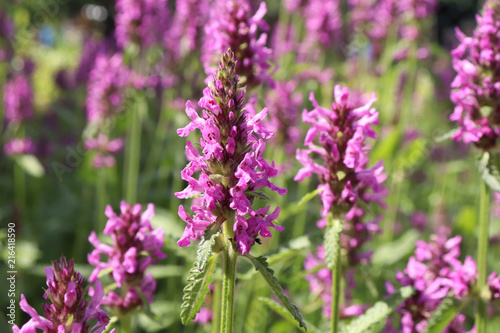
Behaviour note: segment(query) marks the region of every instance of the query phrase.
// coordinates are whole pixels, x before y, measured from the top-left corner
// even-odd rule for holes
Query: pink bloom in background
[[[210,309],[202,307],[200,310],[196,315],[195,319],[192,321],[195,323],[197,323],[201,325],[204,325],[212,321],[213,315],[212,311]]]
[[[115,214],[111,206],[107,206],[105,212],[108,220],[103,233],[111,237],[112,245],[107,245],[100,242],[93,230],[89,237],[89,241],[95,248],[88,256],[89,263],[95,267],[88,281],[96,281],[100,272],[104,270],[111,269],[109,274],[119,288],[127,291],[125,295],[111,290],[103,299],[102,304],[107,305],[120,312],[125,312],[135,309],[143,304],[141,293],[145,295],[149,302],[153,301],[153,293],[156,287],[156,282],[151,274],[146,274],[147,267],[156,263],[155,259],[162,259],[167,256],[162,252],[164,234],[161,228],[153,230],[150,221],[154,215],[154,205],[150,203],[144,213],[140,204],[130,205],[122,201],[120,205],[120,215]],[[107,261],[101,261],[101,255],[107,256]]]
[[[449,231],[446,230],[437,235],[432,235],[429,242],[417,241],[414,256],[410,257],[406,269],[396,273],[396,280],[403,286],[413,286],[416,292],[398,307],[398,311],[401,316],[401,331],[388,330],[388,332],[423,332],[427,325],[427,321],[432,313],[441,303],[444,298],[449,295],[462,299],[470,293],[476,281],[477,273],[477,267],[475,261],[468,255],[463,263],[458,259],[460,255],[460,246],[462,238],[458,236],[448,239]],[[449,325],[446,332],[467,332],[463,327],[465,317],[459,314]],[[386,286],[388,292],[392,294],[395,290],[392,284],[387,281]],[[392,328],[392,323],[387,325]]]
[[[269,73],[271,50],[266,47],[267,39],[267,33],[258,34],[259,29],[266,31],[269,27],[263,18],[267,11],[266,3],[261,2],[257,11],[252,16],[252,8],[248,0],[230,1],[221,0],[215,2],[210,13],[210,20],[205,29],[205,33],[202,60],[205,71],[209,77],[207,81],[211,81],[211,77],[215,74],[220,55],[229,49],[233,51],[237,60],[236,71],[240,78],[242,86],[252,87],[261,84],[273,84]]]
[[[189,215],[181,204],[178,214],[187,224],[182,237],[178,242],[179,247],[189,246],[192,240],[200,239],[208,226],[214,224],[219,227],[224,223],[233,223],[234,237],[239,253],[246,254],[259,237],[271,237],[270,227],[282,232],[284,228],[273,223],[279,215],[279,207],[272,211],[269,206],[253,210],[252,205],[258,191],[267,187],[281,195],[285,194],[287,190],[278,187],[268,180],[277,174],[274,163],[270,164],[262,157],[266,146],[264,140],[274,135],[260,123],[267,113],[267,108],[251,117],[243,107],[244,103],[245,91],[240,85],[234,55],[230,50],[222,55],[219,68],[208,87],[204,89],[203,95],[198,104],[203,109],[201,118],[189,100],[186,104],[186,112],[191,121],[186,127],[177,130],[178,135],[184,137],[197,128],[201,133],[200,146],[201,152],[188,140],[186,147],[186,156],[190,162],[181,173],[181,178],[189,183],[183,191],[174,194],[179,198],[185,199],[200,196],[191,206],[194,216]],[[193,177],[195,173],[199,173],[197,180]]]
[[[200,36],[202,28],[207,24],[210,11],[210,0],[176,0],[176,6],[172,24],[168,33],[164,34],[164,40],[167,51],[167,57],[173,57],[177,62],[182,57],[189,53],[194,51],[200,42]]]
[[[297,149],[296,157],[302,165],[294,179],[300,181],[317,173],[320,180],[319,195],[323,205],[321,213],[322,218],[317,224],[321,228],[326,227],[326,217],[331,212],[336,215],[343,218],[344,229],[341,239],[341,245],[348,251],[348,261],[350,265],[355,265],[360,262],[367,263],[371,256],[371,252],[361,252],[362,246],[369,241],[374,233],[379,232],[378,222],[381,216],[369,221],[363,221],[365,212],[358,202],[373,203],[385,207],[383,200],[387,193],[386,189],[381,185],[386,178],[381,160],[371,168],[367,168],[369,147],[364,140],[368,138],[377,138],[372,126],[378,123],[378,113],[372,106],[376,99],[374,93],[365,105],[356,99],[354,95],[349,96],[349,92],[347,87],[336,86],[334,92],[335,102],[331,104],[331,110],[319,106],[312,92],[310,98],[314,108],[311,112],[304,110],[302,117],[303,121],[311,125],[306,135],[304,144],[308,149]],[[312,159],[311,156],[319,156],[318,162]]]
[[[92,138],[85,141],[84,145],[84,149],[88,151],[96,151],[93,161],[94,168],[113,167],[115,163],[115,159],[113,155],[118,152],[123,148],[124,144],[124,140],[120,138],[109,140],[105,134],[100,133],[96,138]]]
[[[276,82],[275,88],[269,91],[265,101],[269,109],[269,119],[266,123],[269,130],[275,134],[271,141],[283,147],[286,154],[293,154],[294,151],[300,138],[300,129],[298,125],[299,115],[299,109],[302,104],[302,95],[296,91],[297,83],[290,81],[288,82]]]
[[[323,302],[323,314],[329,319],[331,319],[331,305],[332,275],[332,271],[325,266],[325,257],[324,246],[318,246],[316,254],[309,254],[306,258],[304,264],[305,271],[310,271],[314,270],[317,272],[307,274],[305,278],[309,283],[309,288],[311,293],[320,296]],[[345,305],[340,307],[340,317],[343,318],[353,317],[361,315],[370,305]],[[357,286],[353,276],[354,270],[349,270],[346,275],[347,285],[344,290],[346,303],[349,304],[352,302],[351,292]]]
[[[487,150],[495,146],[497,137],[500,133],[499,125],[500,119],[498,115],[500,111],[500,7],[497,1],[488,1],[484,4],[482,15],[477,16],[477,25],[472,37],[465,36],[460,30],[456,29],[456,35],[460,42],[459,46],[452,51],[453,61],[453,66],[457,73],[455,80],[451,83],[452,91],[450,97],[455,107],[450,119],[458,124],[460,128],[453,136],[455,140],[467,143],[473,142],[477,147]]]
[[[6,120],[11,122],[20,123],[33,117],[33,92],[28,76],[22,73],[15,74],[15,75],[4,84],[3,91],[4,112]]]
[[[329,47],[337,43],[341,42],[342,36],[342,20],[339,0],[308,0],[303,9],[303,13],[305,20],[305,27],[307,32],[304,47],[312,47],[316,44],[319,44],[325,47]]]
[[[156,43],[161,43],[168,26],[169,16],[168,4],[166,0],[116,0],[116,26],[115,35],[118,46],[124,48],[127,44],[133,42],[145,47],[150,46]]]
[[[35,146],[30,138],[26,137],[27,138],[16,138],[12,139],[4,145],[4,148],[3,148],[5,155],[16,155],[29,154],[34,153],[35,149]]]
[[[87,87],[87,97],[86,101],[87,119],[91,122],[98,122],[122,111],[124,99],[124,91],[130,82],[130,73],[128,69],[124,67],[122,55],[117,53],[110,57],[103,54],[98,54],[94,67],[91,71]]]
[[[43,297],[49,301],[43,305],[43,310],[45,314],[45,318],[40,316],[33,307],[29,305],[24,295],[21,295],[20,308],[32,318],[20,328],[16,325],[12,326],[13,333],[35,333],[37,329],[46,332],[71,333],[79,332],[98,333],[104,331],[109,321],[109,317],[104,311],[100,310],[100,304],[104,294],[104,290],[100,281],[95,281],[95,285],[90,302],[85,298],[84,287],[84,280],[81,274],[74,270],[74,266],[72,258],[69,263],[63,255],[59,262],[53,261],[53,267],[48,267],[44,270],[47,277],[47,288]],[[111,332],[115,332],[114,328]]]

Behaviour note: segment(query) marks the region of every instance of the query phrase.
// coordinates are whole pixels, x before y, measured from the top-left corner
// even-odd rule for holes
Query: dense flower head
[[[258,36],[258,29],[265,30],[269,28],[263,18],[267,11],[266,5],[263,1],[253,16],[251,6],[249,0],[237,1],[233,0],[229,1],[222,0],[214,3],[212,9],[210,20],[205,29],[204,52],[202,59],[204,65],[205,71],[209,76],[209,82],[216,71],[215,65],[219,59],[220,54],[224,52],[229,48],[233,51],[237,60],[236,68],[236,72],[239,76],[242,84],[248,87],[252,87],[259,84],[266,83],[271,84],[272,80],[268,72],[270,68],[269,60],[271,55],[271,50],[266,47],[267,38],[267,34],[263,33]]]
[[[126,87],[130,82],[130,73],[128,69],[124,67],[122,55],[118,53],[112,56],[108,56],[104,54],[98,54],[94,67],[91,71],[87,87],[87,97],[86,101],[87,119],[92,122],[96,122],[122,111],[122,106],[124,99],[124,91]]]
[[[100,281],[96,281],[92,297],[89,302],[85,297],[86,291],[84,287],[84,278],[80,273],[74,270],[73,260],[67,261],[63,255],[59,262],[53,262],[53,267],[48,267],[45,269],[47,288],[43,297],[49,301],[43,305],[43,310],[46,318],[39,316],[35,309],[30,306],[23,295],[21,295],[20,307],[25,312],[31,316],[30,320],[20,328],[16,325],[13,326],[13,333],[35,333],[37,329],[41,330],[46,333],[73,333],[77,332],[86,333],[100,333],[105,329],[110,319],[105,312],[98,308],[104,295],[104,290]],[[91,326],[95,319],[97,322]]]
[[[145,295],[149,302],[153,301],[152,296],[157,284],[152,275],[145,272],[148,266],[156,263],[155,259],[165,258],[165,254],[161,250],[164,244],[163,237],[163,230],[159,228],[153,230],[150,221],[154,214],[154,205],[150,203],[144,213],[140,204],[130,205],[122,201],[120,205],[120,215],[115,214],[111,206],[107,205],[105,213],[108,218],[103,234],[111,236],[112,246],[100,243],[94,230],[89,237],[89,241],[95,248],[88,256],[89,263],[96,267],[88,280],[93,281],[97,280],[99,273],[107,269],[112,270],[109,274],[121,290],[121,295],[111,290],[104,299],[102,303],[120,312],[126,312],[134,309],[142,305],[141,293]],[[101,261],[101,255],[107,256],[107,261]]]
[[[123,148],[124,144],[124,140],[120,138],[110,140],[105,134],[101,133],[95,138],[91,138],[86,140],[84,144],[84,149],[88,151],[97,151],[93,159],[93,164],[94,168],[113,167],[115,163],[115,157],[111,154],[119,152]]]
[[[456,35],[460,42],[459,46],[452,51],[453,61],[453,66],[457,73],[455,80],[451,83],[452,91],[450,97],[455,106],[454,111],[450,116],[450,120],[457,122],[460,127],[453,137],[456,141],[472,142],[478,147],[486,150],[495,146],[497,137],[500,133],[499,125],[500,119],[500,5],[495,1],[488,1],[484,5],[482,15],[477,15],[477,25],[472,37],[465,36],[460,30],[456,29]]]
[[[125,47],[128,43],[133,42],[143,46],[150,46],[156,43],[162,42],[162,40],[169,17],[168,5],[166,0],[116,0],[116,25],[115,34],[117,41],[118,47]]]
[[[299,113],[299,109],[302,104],[302,95],[295,91],[297,84],[292,81],[287,82],[276,82],[275,88],[269,91],[265,101],[269,108],[269,120],[266,124],[269,130],[275,134],[273,141],[284,146],[286,154],[292,154],[300,138],[300,130],[298,126]]]
[[[451,295],[457,298],[462,299],[468,296],[476,282],[477,268],[475,261],[468,255],[463,263],[459,260],[460,252],[461,237],[457,236],[448,239],[449,230],[443,230],[439,234],[431,236],[430,242],[417,241],[414,256],[410,257],[406,269],[402,272],[397,272],[396,279],[402,286],[413,286],[416,292],[398,307],[398,311],[401,316],[400,326],[402,332],[423,332],[427,325],[427,321],[434,310],[436,310],[446,296]],[[462,328],[452,332],[466,332],[463,328],[463,318],[459,316],[449,325],[454,327],[461,326]],[[393,293],[395,288],[388,282],[386,286],[389,293]]]
[[[5,83],[3,89],[3,97],[5,118],[9,121],[19,123],[31,118],[33,115],[33,93],[31,84],[28,76],[22,73],[18,73]]]
[[[16,138],[12,139],[5,144],[3,148],[5,155],[15,155],[30,154],[34,152],[35,150],[35,146],[31,139],[28,137],[24,138]]]
[[[262,157],[266,146],[264,140],[274,135],[262,125],[261,120],[267,115],[267,107],[252,117],[243,108],[245,90],[240,87],[234,55],[230,50],[222,55],[222,59],[209,87],[205,88],[203,95],[198,104],[203,110],[201,118],[189,100],[186,104],[186,113],[192,121],[185,127],[176,132],[184,138],[192,131],[198,129],[202,135],[199,145],[202,153],[188,140],[186,147],[186,156],[190,162],[181,173],[181,178],[189,183],[186,189],[175,194],[179,198],[189,198],[202,195],[192,204],[193,218],[189,215],[181,204],[178,214],[187,224],[184,233],[177,245],[189,246],[192,239],[200,239],[208,225],[214,224],[219,226],[223,223],[233,223],[234,239],[241,254],[248,253],[252,245],[261,237],[271,237],[270,226],[281,232],[283,228],[272,223],[279,215],[279,207],[269,214],[270,206],[253,210],[252,205],[255,197],[261,195],[257,190],[267,187],[283,196],[287,191],[276,186],[268,180],[277,174],[274,163],[270,164]],[[198,180],[192,176],[199,171]]]
[[[303,121],[311,125],[306,135],[304,145],[309,148],[302,150],[298,149],[296,157],[303,166],[298,172],[294,179],[299,182],[315,173],[320,177],[319,195],[323,205],[321,213],[322,218],[318,223],[319,228],[326,226],[326,217],[331,212],[338,216],[344,216],[344,228],[341,241],[343,247],[348,251],[349,263],[353,265],[361,261],[366,262],[370,257],[370,253],[360,253],[359,249],[370,239],[373,233],[379,231],[378,224],[379,218],[368,222],[363,222],[364,210],[360,205],[359,200],[367,203],[374,202],[385,208],[383,200],[386,194],[386,189],[381,184],[386,178],[381,160],[371,168],[367,168],[369,147],[364,139],[378,137],[371,126],[378,123],[378,113],[372,106],[376,98],[374,93],[366,104],[361,103],[356,96],[350,95],[348,88],[337,85],[334,92],[335,102],[331,104],[331,111],[318,105],[312,92],[310,98],[314,108],[311,112],[304,110],[302,116]],[[315,162],[310,156],[318,156],[323,160],[323,164]],[[320,145],[314,144],[317,138]]]
[[[310,46],[317,44],[328,47],[341,40],[342,36],[342,21],[339,0],[308,0],[304,8],[305,26],[307,33],[305,43]]]
[[[310,292],[321,297],[323,304],[323,314],[329,319],[331,319],[331,304],[332,274],[331,270],[326,267],[325,262],[325,255],[324,246],[318,246],[316,254],[308,254],[304,263],[304,267],[306,271],[314,271],[314,273],[308,273],[305,278],[309,282]],[[340,308],[340,316],[344,318],[358,316],[364,313],[368,306],[366,305],[361,305],[352,304],[348,305],[345,305]],[[344,290],[346,303],[351,303],[352,301],[351,291],[357,286],[353,276],[354,271],[351,268],[346,275],[347,280],[347,284]]]

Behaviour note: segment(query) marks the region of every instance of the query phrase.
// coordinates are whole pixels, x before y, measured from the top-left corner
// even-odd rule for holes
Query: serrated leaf
[[[379,301],[376,303],[363,314],[355,319],[340,332],[342,333],[363,333],[369,331],[372,326],[386,319],[394,309],[400,305],[405,300],[412,295],[414,291],[412,287],[404,287],[392,295],[387,299],[383,301]]]
[[[493,163],[492,158],[488,152],[486,152],[479,158],[478,165],[478,169],[481,176],[485,182],[492,190],[496,192],[500,192],[500,173],[495,164]]]
[[[274,271],[269,267],[267,261],[265,257],[254,257],[248,254],[243,256],[248,259],[252,263],[256,269],[263,277],[273,292],[286,309],[297,322],[299,326],[304,328],[307,332],[307,328],[298,309],[290,300],[284,293],[282,288],[277,279],[274,275]]]
[[[442,135],[441,135],[434,139],[434,141],[438,143],[443,141],[451,139],[455,133],[459,130],[459,128],[455,128]]]
[[[14,158],[17,164],[28,174],[34,177],[38,178],[43,176],[45,172],[45,171],[42,165],[36,156],[30,154],[27,154],[23,155],[15,156]]]
[[[248,191],[250,192],[245,192],[245,194],[254,197],[256,197],[263,200],[270,200],[271,198],[266,194],[262,192],[258,191]]]
[[[209,286],[212,282],[212,277],[217,257],[217,254],[212,254],[208,259],[207,264],[204,270],[200,271],[196,263],[190,271],[188,279],[187,278],[188,284],[184,289],[183,302],[181,306],[181,313],[180,313],[182,324],[187,325],[192,320],[194,319],[204,301],[205,297],[209,292]]]
[[[340,219],[334,219],[331,213],[327,217],[328,222],[327,225],[327,230],[325,234],[324,244],[325,246],[325,260],[327,268],[331,270],[334,268],[338,261],[340,256],[340,236],[342,229],[342,223]]]
[[[469,301],[469,299],[466,299],[460,302],[453,297],[446,297],[438,307],[432,314],[428,321],[427,326],[423,333],[440,333],[443,331],[465,306]]]
[[[271,299],[264,297],[258,297],[259,301],[263,303],[283,317],[286,320],[290,323],[296,326],[299,330],[304,331],[306,330],[298,325],[297,326],[297,322],[289,312],[280,304],[276,302]],[[308,331],[313,333],[315,332],[319,332],[319,330],[310,323],[304,320],[308,328]]]
[[[208,226],[205,232],[204,238],[200,242],[197,252],[197,256],[195,264],[200,271],[204,270],[206,264],[208,260],[212,253],[212,248],[215,243],[216,239],[220,233],[220,227],[214,232],[209,229],[213,225]],[[208,231],[208,236],[207,234]]]

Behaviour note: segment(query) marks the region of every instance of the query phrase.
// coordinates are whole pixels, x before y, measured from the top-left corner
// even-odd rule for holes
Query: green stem
[[[105,224],[104,214],[106,203],[107,198],[106,191],[106,177],[104,173],[106,171],[101,169],[102,170],[97,170],[97,177],[96,192],[97,204],[96,225],[96,229],[100,232],[104,230]]]
[[[127,314],[120,317],[121,331],[121,333],[130,333],[132,332],[131,327],[131,322],[132,316],[129,314]]]
[[[490,199],[490,194],[488,186],[484,181],[481,181],[480,203],[479,216],[478,252],[477,262],[478,268],[478,275],[477,286],[479,294],[479,297],[477,301],[476,324],[477,333],[482,333],[486,332],[486,325],[487,305],[485,301],[482,297],[482,293],[485,288],[487,279],[487,258],[489,237],[488,236],[489,217]]]
[[[14,166],[14,173],[15,191],[15,195],[21,218],[25,214],[26,204],[25,178],[25,173],[22,167],[20,166],[16,163]]]
[[[340,255],[340,246],[337,246],[337,260],[335,265],[332,270],[332,294],[331,317],[331,333],[338,333],[339,314],[339,310],[340,290],[341,290],[340,285],[341,273],[340,275],[341,270]]]
[[[222,289],[221,306],[220,333],[233,333],[234,305],[234,295],[236,272],[236,267],[237,255],[232,246],[229,237],[233,235],[232,229],[232,223],[228,223],[229,221],[224,222],[224,236],[226,240],[226,245],[222,252],[223,274]]]
[[[140,156],[141,132],[141,115],[145,113],[147,107],[146,102],[143,96],[137,98],[135,107],[131,111],[130,123],[128,136],[127,149],[128,150],[126,166],[126,176],[125,180],[126,184],[126,192],[125,197],[127,202],[131,204],[135,203],[137,198],[138,176],[139,172]]]
[[[220,323],[221,298],[221,281],[215,281],[214,286],[214,291],[212,300],[213,300],[212,308],[213,316],[211,333],[217,333],[219,329]]]

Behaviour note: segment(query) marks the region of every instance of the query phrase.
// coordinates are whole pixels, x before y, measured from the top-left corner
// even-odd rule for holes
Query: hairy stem
[[[224,224],[224,236],[226,240],[226,245],[222,252],[223,273],[221,305],[220,333],[233,333],[234,305],[234,296],[236,272],[236,266],[237,256],[228,237],[233,235],[232,228],[232,224],[227,221]]]
[[[487,184],[481,180],[479,219],[478,248],[477,264],[478,268],[478,277],[477,286],[479,294],[476,312],[476,324],[477,333],[482,333],[486,332],[486,325],[487,305],[481,296],[486,285],[487,277],[487,263],[488,245],[489,239],[488,235],[490,200],[490,192]]]

